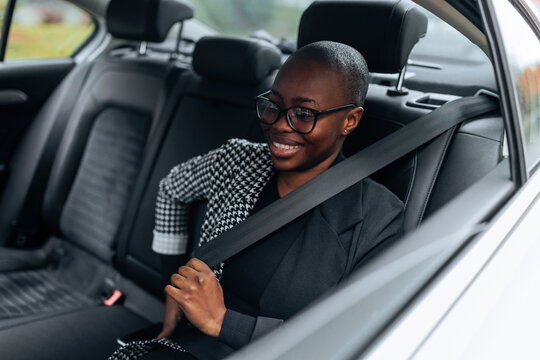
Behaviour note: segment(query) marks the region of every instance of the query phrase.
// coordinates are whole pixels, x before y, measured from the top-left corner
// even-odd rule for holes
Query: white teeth
[[[300,145],[297,145],[293,146],[279,143],[274,141],[273,144],[275,147],[281,150],[287,150],[296,149],[300,147]]]

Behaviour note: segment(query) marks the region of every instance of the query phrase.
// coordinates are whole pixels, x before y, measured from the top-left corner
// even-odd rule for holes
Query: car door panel
[[[51,93],[74,66],[75,62],[70,58],[64,59],[21,61],[5,62],[0,65],[0,187],[7,172],[10,159],[25,131]]]
[[[540,203],[538,195],[540,188],[540,177],[538,173],[527,184],[508,209],[502,215],[494,229],[487,233],[484,242],[496,243],[502,241],[491,257],[464,292],[417,351],[414,359],[432,359],[435,354],[444,354],[450,358],[482,359],[497,358],[538,358],[540,354],[537,338],[540,310],[537,305],[540,300],[540,269],[537,264],[540,247],[540,235],[537,230],[540,213]]]

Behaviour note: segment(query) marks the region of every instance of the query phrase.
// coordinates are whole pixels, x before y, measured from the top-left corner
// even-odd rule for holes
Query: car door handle
[[[13,89],[9,89],[11,90],[0,90],[0,106],[10,105],[21,104],[25,103],[27,101],[28,97],[25,93],[19,90]]]

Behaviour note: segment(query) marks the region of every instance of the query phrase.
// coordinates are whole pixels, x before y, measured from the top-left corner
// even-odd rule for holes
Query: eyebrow
[[[295,97],[291,100],[295,103],[312,103],[318,106],[320,106],[320,104],[316,101],[313,99],[308,98],[299,96],[300,97]],[[282,102],[283,100],[283,96],[276,90],[273,89],[269,92],[279,98]]]

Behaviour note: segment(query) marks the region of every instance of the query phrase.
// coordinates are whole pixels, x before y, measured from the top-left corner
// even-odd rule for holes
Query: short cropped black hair
[[[347,45],[341,43],[330,41],[318,41],[304,46],[299,49],[288,58],[287,62],[297,59],[302,59],[306,58],[320,63],[331,68],[343,76],[344,84],[344,90],[348,101],[359,106],[363,106],[366,95],[369,82],[369,75],[367,63],[359,51]]]

